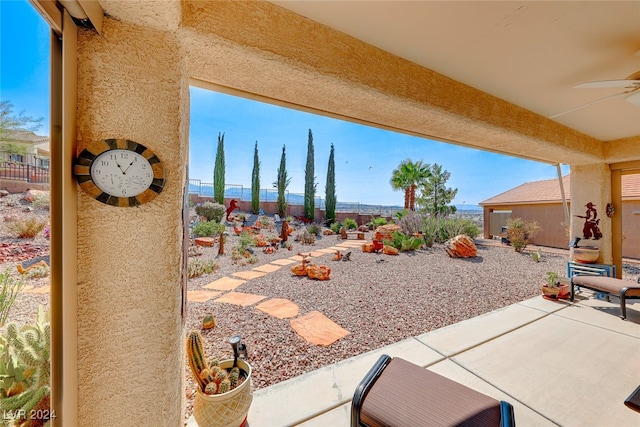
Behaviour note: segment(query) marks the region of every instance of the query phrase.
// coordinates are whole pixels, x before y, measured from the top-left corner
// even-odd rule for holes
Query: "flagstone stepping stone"
[[[252,269],[261,272],[268,273],[273,272],[278,270],[282,267],[281,265],[265,264],[266,265],[259,266]]]
[[[286,299],[270,299],[256,306],[260,310],[274,317],[281,319],[294,317],[298,315],[299,311],[298,305]]]
[[[213,298],[221,294],[221,292],[208,291],[202,290],[196,290],[192,291],[187,291],[187,300],[191,302],[205,302],[212,298]]]
[[[247,306],[252,305],[266,298],[265,296],[243,293],[234,292],[230,292],[226,294],[213,301],[221,303],[226,303],[243,306]]]
[[[236,279],[228,277],[224,277],[217,280],[206,285],[202,288],[219,290],[223,291],[232,290],[236,288],[242,284],[246,282],[246,280]]]
[[[250,270],[252,271],[245,271],[232,273],[233,276],[236,276],[246,280],[249,280],[261,277],[267,274],[266,272],[256,271]]]
[[[297,262],[297,260],[289,259],[280,259],[272,261],[271,260],[271,264],[274,264],[282,266],[288,265],[293,263]]]
[[[326,253],[319,250],[318,251],[314,251],[310,252],[310,255],[313,257],[317,257],[321,256],[325,254]]]
[[[321,252],[325,254],[330,253],[332,254],[335,253],[335,250],[328,248],[326,249],[320,249],[316,252]],[[335,249],[338,250],[340,249]]]
[[[292,328],[303,338],[309,343],[322,346],[327,346],[349,334],[349,332],[334,322],[318,311],[314,311],[290,321]]]
[[[34,287],[30,289],[26,290],[24,290],[25,292],[35,294],[45,294],[50,292],[50,285],[46,285],[41,287],[36,288]]]

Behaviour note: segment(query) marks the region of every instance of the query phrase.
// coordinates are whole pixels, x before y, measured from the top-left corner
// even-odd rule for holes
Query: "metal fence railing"
[[[398,206],[389,206],[366,204],[358,202],[342,202],[338,201],[336,204],[336,212],[345,212],[363,214],[378,215],[390,217],[403,210],[403,208]],[[240,200],[249,201],[252,199],[251,188],[240,185],[232,184],[225,184],[225,198],[235,198]],[[188,190],[190,194],[194,194],[203,197],[213,197],[213,183],[204,183],[197,179],[189,179],[189,185]],[[276,189],[260,189],[259,198],[260,202],[276,202],[278,194]],[[287,191],[285,197],[288,204],[293,205],[304,205],[304,194],[300,193],[292,193]],[[325,199],[316,196],[315,203],[315,207],[321,209],[325,209]]]
[[[0,178],[16,180],[21,180],[34,183],[49,183],[49,169],[39,167],[27,164],[9,161],[0,163]]]

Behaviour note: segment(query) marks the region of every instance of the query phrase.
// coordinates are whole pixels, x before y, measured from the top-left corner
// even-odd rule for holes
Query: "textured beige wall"
[[[78,333],[79,426],[176,426],[182,424],[183,392],[183,347],[181,317],[182,212],[182,201],[188,155],[188,82],[185,76],[178,42],[174,35],[105,18],[102,36],[81,29],[78,44],[78,150],[95,140],[110,138],[127,138],[143,144],[155,152],[165,164],[166,185],[162,193],[150,203],[134,208],[118,208],[101,204],[80,191],[78,214]]]
[[[570,179],[571,185],[571,198],[572,202],[570,207],[571,223],[571,240],[575,237],[583,237],[583,228],[585,220],[576,216],[585,216],[587,208],[585,205],[590,202],[594,204],[600,221],[598,226],[604,237],[598,241],[593,239],[587,240],[583,239],[579,242],[579,246],[595,246],[600,248],[600,255],[598,263],[612,264],[612,232],[611,219],[606,216],[606,206],[611,200],[611,173],[608,166],[603,163],[583,166],[572,166]]]

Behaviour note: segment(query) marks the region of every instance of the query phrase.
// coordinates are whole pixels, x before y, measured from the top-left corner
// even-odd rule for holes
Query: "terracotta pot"
[[[599,248],[591,246],[587,246],[583,247],[575,247],[570,249],[572,260],[581,263],[585,263],[589,264],[594,263],[598,260],[599,254]]]
[[[557,298],[561,291],[560,287],[555,286],[557,287],[549,288],[548,286],[544,285],[543,284],[542,289],[543,295],[554,298]]]
[[[208,395],[196,389],[196,395],[194,400],[193,413],[195,419],[199,427],[240,427],[246,419],[252,399],[253,389],[251,385],[251,366],[243,360],[238,360],[238,367],[245,372],[247,376],[243,383],[228,392],[216,395]],[[225,369],[231,368],[234,360],[230,359],[220,362],[220,367]]]

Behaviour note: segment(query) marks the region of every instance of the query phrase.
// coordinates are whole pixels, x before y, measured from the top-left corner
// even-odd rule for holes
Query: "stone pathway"
[[[278,319],[291,319],[290,323],[293,330],[309,343],[316,345],[327,346],[342,338],[350,333],[320,312],[315,311],[299,316],[299,306],[290,300],[278,298],[270,299],[263,302],[265,296],[236,292],[236,288],[250,280],[264,276],[285,266],[302,261],[302,256],[297,255],[284,259],[278,259],[250,270],[232,273],[230,277],[223,277],[203,286],[203,290],[188,291],[187,301],[204,302],[214,298],[214,302],[233,304],[245,307],[249,307],[258,304],[254,307]],[[365,241],[359,240],[343,241],[334,246],[309,252],[311,257],[317,257],[329,254],[333,254],[337,251],[346,252],[352,249],[360,248]]]

